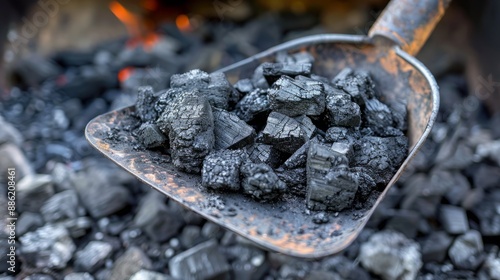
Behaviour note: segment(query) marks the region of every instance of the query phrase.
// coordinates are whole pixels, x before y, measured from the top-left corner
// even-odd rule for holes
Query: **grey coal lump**
[[[171,153],[174,165],[181,170],[190,173],[199,173],[205,156],[213,149],[215,140],[214,133],[214,123],[212,109],[206,97],[198,91],[193,91],[184,94],[182,97],[177,98],[167,116]]]
[[[359,105],[351,100],[351,96],[339,90],[335,90],[333,94],[328,94],[326,97],[326,104],[327,118],[330,126],[357,127],[359,127],[361,123],[361,110]]]
[[[260,115],[265,114],[270,112],[270,107],[267,90],[260,89],[256,89],[251,92],[245,95],[236,105],[235,112],[238,117],[246,122],[252,121]]]
[[[136,110],[139,116],[143,122],[149,123],[153,122],[157,119],[158,115],[154,107],[155,102],[156,104],[157,98],[154,92],[153,88],[150,86],[143,86],[138,88],[138,92],[136,104]]]
[[[268,117],[266,126],[263,131],[263,139],[264,143],[272,145],[277,149],[283,152],[291,154],[301,147],[311,136],[310,129],[306,128],[298,121],[283,114],[276,112],[272,112]]]
[[[322,83],[311,79],[305,80],[296,80],[286,76],[281,76],[272,86],[269,91],[269,97],[270,105],[272,110],[292,117],[302,115],[317,116],[323,113],[325,109],[325,98],[324,87]]]
[[[214,123],[215,149],[227,149],[242,148],[253,143],[255,136],[255,129],[242,120],[235,114],[221,109],[213,109]]]
[[[223,189],[237,191],[240,187],[240,168],[243,162],[248,157],[245,151],[241,150],[222,150],[220,151],[214,151],[204,158],[202,172],[202,185],[207,188],[214,189]]]
[[[263,74],[269,84],[272,84],[281,77],[285,75],[289,77],[295,77],[299,75],[304,75],[309,76],[311,73],[312,63],[271,63],[267,62],[262,64]]]
[[[266,201],[274,199],[287,190],[287,187],[285,183],[280,180],[271,167],[265,164],[257,164],[250,162],[246,162],[241,166],[242,186],[244,193],[250,195],[257,200]]]

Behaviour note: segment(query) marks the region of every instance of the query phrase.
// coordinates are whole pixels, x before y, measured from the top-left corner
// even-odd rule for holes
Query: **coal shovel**
[[[207,219],[247,238],[266,249],[294,256],[308,258],[318,258],[338,253],[355,240],[389,189],[397,180],[429,134],[438,110],[439,94],[435,80],[427,68],[413,56],[418,52],[444,13],[450,0],[392,0],[370,30],[368,36],[327,34],[305,37],[282,44],[237,63],[221,69],[232,83],[240,79],[250,77],[257,66],[266,61],[272,61],[277,53],[307,51],[315,57],[313,72],[331,79],[346,67],[370,71],[381,93],[383,101],[392,107],[405,106],[407,110],[409,147],[408,156],[390,181],[364,209],[345,210],[338,213],[327,213],[330,222],[319,225],[313,222],[313,214],[306,210],[304,198],[287,198],[275,203],[260,203],[240,194],[218,194],[207,191],[200,187],[200,177],[179,172],[170,163],[163,161],[164,155],[157,152],[137,149],[137,141],[132,134],[130,127],[134,123],[133,106],[99,116],[90,122],[86,129],[86,137],[93,146],[117,164],[158,191]],[[113,140],[109,137],[111,130],[116,134]]]

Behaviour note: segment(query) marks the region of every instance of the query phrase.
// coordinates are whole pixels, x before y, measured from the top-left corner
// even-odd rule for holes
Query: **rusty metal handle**
[[[385,9],[371,28],[368,35],[374,39],[380,36],[387,38],[401,47],[405,51],[411,55],[416,55],[424,44],[436,25],[443,15],[451,0],[392,0]]]

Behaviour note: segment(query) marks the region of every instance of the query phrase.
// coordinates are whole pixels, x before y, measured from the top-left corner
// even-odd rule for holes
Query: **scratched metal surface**
[[[349,245],[357,236],[389,189],[399,177],[410,160],[424,141],[430,131],[438,110],[439,98],[437,86],[433,77],[421,63],[398,48],[376,48],[371,45],[368,38],[361,36],[337,35],[317,35],[299,39],[283,44],[245,60],[220,70],[226,73],[231,82],[250,76],[257,65],[264,61],[272,60],[277,51],[295,52],[306,50],[315,55],[314,73],[332,78],[344,67],[368,70],[372,75],[386,103],[393,104],[406,101],[408,112],[408,136],[410,140],[409,155],[390,182],[383,190],[373,193],[363,209],[342,211],[336,215],[329,213],[330,223],[319,225],[312,222],[312,215],[307,213],[304,199],[286,195],[282,200],[272,203],[259,203],[241,194],[220,194],[209,192],[200,187],[200,177],[179,172],[169,163],[162,160],[163,156],[157,152],[135,149],[137,143],[131,132],[138,119],[132,116],[133,107],[126,108],[100,116],[90,122],[86,129],[86,137],[92,145],[117,164],[162,193],[208,219],[253,241],[267,249],[290,255],[307,258],[318,258],[337,253]]]

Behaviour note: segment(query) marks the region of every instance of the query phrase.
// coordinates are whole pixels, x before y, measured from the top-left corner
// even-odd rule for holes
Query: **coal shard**
[[[319,141],[317,137],[314,138],[308,141],[298,149],[284,162],[283,166],[288,169],[292,169],[300,167],[305,167],[307,159],[307,153],[309,149],[311,142],[315,142],[318,143]]]
[[[359,127],[361,123],[361,110],[358,104],[351,101],[351,96],[340,91],[336,90],[335,94],[328,94],[326,97],[326,116],[330,126]]]
[[[392,113],[388,106],[381,102],[375,98],[365,100],[365,106],[363,112],[363,125],[368,126],[377,131],[384,131],[388,127],[392,127],[393,121]]]
[[[263,70],[263,74],[269,84],[272,84],[278,80],[281,76],[285,75],[293,78],[299,75],[303,75],[307,76],[311,74],[312,63],[303,63],[299,64],[293,63],[294,64],[288,63],[271,63],[267,62],[262,64]]]
[[[266,126],[262,132],[264,143],[272,145],[277,149],[288,154],[292,154],[304,144],[308,139],[307,131],[305,131],[300,123],[296,120],[285,115],[273,111],[268,118]]]
[[[354,197],[357,191],[358,185],[356,174],[347,170],[348,162],[346,156],[332,150],[326,145],[315,143],[311,143],[308,151],[307,160],[307,208],[314,210],[328,210],[339,211],[347,207],[351,204]]]
[[[364,168],[360,167],[356,167],[351,169],[351,171],[355,173],[358,180],[358,190],[356,194],[358,201],[365,201],[376,186],[376,183],[374,179],[369,175],[367,170]]]
[[[170,88],[181,88],[185,90],[202,89],[208,86],[210,82],[210,78],[209,74],[205,72],[198,69],[195,69],[188,72],[181,74],[175,74],[171,76],[170,81]]]
[[[308,139],[311,139],[315,134],[317,129],[310,118],[304,115],[301,116],[293,118],[301,125],[302,132],[303,131]]]
[[[439,232],[434,232],[430,234],[424,242],[422,246],[422,258],[424,262],[444,262],[448,249],[452,242],[452,238],[444,232],[438,231]]]
[[[307,182],[306,177],[306,167],[299,167],[297,168],[291,169],[279,168],[274,171],[282,182],[283,181],[288,187],[288,191],[298,196],[305,197],[306,193],[306,186]]]
[[[238,117],[246,122],[251,121],[260,115],[270,113],[270,105],[267,92],[266,90],[259,89],[255,89],[255,90],[245,95],[236,105],[235,112]]]
[[[136,104],[136,110],[143,123],[144,122],[150,123],[155,121],[159,117],[155,109],[154,111],[154,106],[157,100],[157,98],[154,93],[152,86],[143,86],[138,88],[138,92]]]
[[[464,209],[460,207],[449,205],[442,205],[440,211],[440,219],[443,226],[446,231],[450,234],[462,234],[466,232],[469,228],[468,218]]]
[[[391,178],[394,173],[406,157],[408,146],[408,140],[405,136],[381,138],[382,137],[366,136],[358,140],[358,141],[354,146],[354,157],[353,166],[359,166],[367,168],[370,172],[370,176],[378,183],[387,183]]]
[[[338,141],[330,145],[331,150],[332,150],[347,157],[350,162],[352,160],[354,155],[353,148],[353,142],[343,141]]]
[[[369,74],[365,72],[361,71],[353,71],[347,68],[342,71],[334,78],[332,82],[334,86],[342,90],[350,95],[355,102],[361,105],[364,105],[366,100],[375,97],[375,85]]]
[[[262,163],[267,164],[273,167],[273,168],[279,166],[283,157],[283,153],[279,151],[275,148],[273,146],[259,143],[257,143],[247,147],[247,152],[251,161],[255,163]]]
[[[143,123],[137,131],[138,140],[148,149],[161,147],[168,145],[168,139],[156,125],[148,123]]]
[[[261,64],[255,69],[251,79],[252,83],[255,88],[264,89],[268,89],[269,87],[269,85],[266,79],[263,74],[263,65]]]
[[[234,88],[240,92],[246,94],[252,92],[254,89],[254,87],[251,80],[249,79],[242,79],[240,80],[234,84]]]
[[[228,108],[228,103],[234,89],[227,79],[224,73],[220,72],[216,72],[209,75],[209,81],[208,86],[202,88],[198,88],[205,94],[211,105],[217,108],[226,109]]]
[[[170,261],[168,265],[170,273],[175,279],[229,279],[230,266],[227,262],[226,258],[219,252],[216,240],[209,240],[179,254],[173,257]]]
[[[478,268],[480,264],[484,261],[483,243],[482,238],[480,233],[474,230],[471,230],[456,238],[451,246],[448,251],[448,254],[454,266],[460,269],[474,270]]]
[[[325,141],[331,143],[349,141],[347,142],[352,142],[358,140],[361,136],[361,135],[358,130],[354,129],[355,128],[339,127],[329,127],[325,134]]]
[[[286,76],[281,76],[273,85],[269,91],[269,98],[271,109],[274,111],[279,112],[292,117],[302,115],[317,116],[323,113],[325,109],[325,96],[323,83],[312,80],[295,80]]]
[[[167,116],[171,155],[175,166],[182,171],[190,173],[199,173],[205,156],[211,151],[214,146],[215,139],[214,134],[214,121],[211,107],[206,97],[197,91],[193,91],[185,94],[176,100]]]
[[[236,191],[240,188],[240,168],[243,162],[247,157],[246,153],[242,150],[222,150],[220,151],[214,151],[204,158],[202,172],[202,185],[207,188],[214,189],[220,189]]]
[[[224,110],[218,109],[214,109],[213,112],[214,121],[215,149],[234,149],[241,148],[248,145],[253,143],[255,136],[255,130],[250,126],[233,113],[228,112]]]
[[[242,179],[241,185],[244,193],[249,195],[258,200],[265,201],[271,200],[277,198],[281,194],[286,191],[287,187],[285,183],[281,181],[270,166],[265,164],[256,164],[251,162],[247,162],[242,165],[240,170]]]
[[[162,132],[168,137],[168,114],[172,108],[172,104],[174,104],[176,99],[183,95],[184,90],[178,89],[172,89],[172,88],[165,91],[159,92],[159,98],[154,107],[156,112],[157,112],[158,118],[155,123]]]
[[[303,51],[305,52],[300,52],[292,54],[289,54],[285,52],[281,52],[277,53],[276,60],[278,63],[291,64],[301,64],[308,63],[312,64],[314,61],[314,57],[308,52]]]

